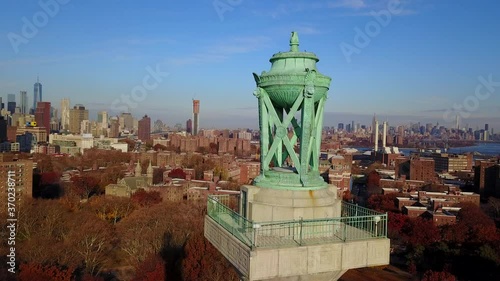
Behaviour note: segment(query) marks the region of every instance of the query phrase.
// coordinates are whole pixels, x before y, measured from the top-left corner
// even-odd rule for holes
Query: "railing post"
[[[303,219],[304,218],[300,217],[299,226],[299,245],[302,246],[302,239],[303,223]]]
[[[346,242],[347,238],[347,220],[349,220],[349,219],[348,217],[344,223],[343,239],[344,242]]]
[[[375,237],[378,237],[378,224],[381,220],[381,216],[376,216],[374,217],[375,227]]]
[[[254,247],[257,247],[257,232],[259,228],[260,230],[261,226],[260,224],[254,224],[253,223],[252,228],[254,239],[253,243]]]

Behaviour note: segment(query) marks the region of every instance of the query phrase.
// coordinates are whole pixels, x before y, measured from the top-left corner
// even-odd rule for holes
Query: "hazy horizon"
[[[438,1],[406,0],[399,3],[393,0],[285,1],[201,1],[196,4],[176,1],[144,1],[139,4],[134,1],[98,1],[44,0],[39,2],[7,1],[4,5],[5,14],[0,19],[0,31],[4,36],[0,43],[0,94],[5,100],[8,94],[15,94],[19,101],[19,91],[27,90],[30,105],[33,98],[33,85],[38,74],[43,85],[43,98],[59,110],[61,98],[70,98],[71,106],[83,103],[90,111],[90,119],[96,119],[96,112],[104,110],[117,115],[127,107],[137,119],[146,114],[167,124],[184,123],[191,116],[192,98],[200,100],[201,128],[224,127],[257,127],[257,100],[252,94],[255,87],[252,72],[259,73],[270,68],[269,58],[275,53],[288,50],[290,31],[298,31],[301,51],[313,51],[319,58],[318,71],[333,78],[325,108],[325,126],[354,122],[369,125],[373,114],[394,124],[406,124],[420,122],[437,123],[454,128],[455,116],[459,114],[461,127],[483,128],[486,122],[493,128],[499,128],[500,93],[500,56],[495,55],[500,39],[494,35],[500,26],[496,12],[500,6],[496,1]],[[148,84],[142,97],[129,99],[135,89]]]

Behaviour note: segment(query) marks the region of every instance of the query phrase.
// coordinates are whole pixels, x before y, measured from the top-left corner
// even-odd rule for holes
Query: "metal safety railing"
[[[221,203],[221,200],[215,196],[208,196],[208,215],[215,221],[239,240],[249,247],[270,247],[311,245],[316,244],[353,241],[387,237],[387,214],[378,212],[346,202],[342,202],[341,211],[341,217],[321,219],[305,219],[287,221],[273,222],[254,222],[250,221]]]

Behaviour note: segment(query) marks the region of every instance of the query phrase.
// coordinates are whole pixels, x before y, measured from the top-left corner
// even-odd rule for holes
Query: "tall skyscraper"
[[[198,100],[193,100],[193,130],[192,134],[195,135],[197,135],[199,131],[199,115],[200,101]]]
[[[119,130],[120,124],[119,126],[119,121],[118,117],[114,117],[110,118],[110,130],[108,135],[112,138],[116,138],[119,137]]]
[[[374,151],[377,152],[378,150],[379,132],[379,124],[376,118],[376,114],[374,114],[372,122],[372,137],[374,145]]]
[[[35,119],[39,127],[44,127],[46,132],[48,137],[50,130],[51,104],[50,102],[38,102],[37,105],[35,112]],[[41,141],[48,141],[46,140],[38,140]]]
[[[190,119],[189,118],[186,122],[186,131],[188,134],[192,134],[192,120]]]
[[[98,113],[97,122],[101,129],[101,131],[100,133],[104,135],[107,133],[108,126],[109,126],[108,118],[108,114],[106,111],[102,111]]]
[[[6,141],[7,139],[7,122],[2,115],[1,117],[0,115],[0,143],[2,143]]]
[[[86,110],[84,106],[80,104],[78,104],[73,107],[73,109],[70,109],[69,128],[70,133],[75,134],[80,134],[81,130],[81,124],[83,120],[89,120],[89,114],[88,110]]]
[[[64,130],[69,130],[70,116],[70,100],[67,98],[65,98],[61,100],[61,129]]]
[[[142,119],[138,121],[138,137],[141,141],[145,142],[149,140],[150,140],[151,128],[151,118],[146,115],[142,118]]]
[[[16,103],[15,95],[13,94],[8,94],[7,99],[7,110],[12,114],[14,114],[15,113]]]
[[[22,114],[26,114],[28,113],[28,109],[27,107],[28,101],[27,92],[25,91],[20,91],[20,106],[21,112]]]
[[[42,85],[39,81],[39,79],[37,76],[37,81],[34,85],[34,94],[33,109],[35,110],[37,107],[37,103],[43,101],[42,98]]]
[[[129,130],[129,131],[134,129],[134,119],[131,113],[124,112],[123,114],[122,112],[119,118],[120,124],[120,129],[123,130]]]
[[[483,130],[488,131],[489,131],[489,124],[485,124],[485,129]]]
[[[387,143],[387,121],[385,121],[383,122],[382,143],[382,147],[385,148]]]

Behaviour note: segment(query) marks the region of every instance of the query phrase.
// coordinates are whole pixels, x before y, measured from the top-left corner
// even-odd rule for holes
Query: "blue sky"
[[[276,52],[287,51],[290,31],[298,31],[301,44],[299,49],[315,52],[320,59],[318,70],[333,78],[325,111],[325,125],[354,121],[369,124],[373,112],[393,125],[414,122],[449,124],[450,116],[462,115],[462,124],[468,123],[472,127],[486,123],[500,131],[500,70],[499,1],[489,0],[472,1],[450,0],[403,0],[392,10],[394,0],[255,1],[247,0],[154,1],[112,0],[51,0],[31,1],[3,0],[0,16],[0,97],[26,89],[31,100],[37,73],[43,85],[44,99],[59,107],[61,98],[70,97],[72,105],[80,103],[90,108],[91,118],[96,118],[97,111],[104,110],[117,114],[125,96],[130,97],[134,88],[143,85],[143,79],[149,75],[147,68],[160,70],[163,76],[138,99],[130,101],[132,114],[138,117],[147,114],[168,124],[183,123],[191,116],[191,102],[193,98],[201,100],[201,126],[206,128],[217,127],[257,127],[257,101],[252,94],[255,87],[252,73],[270,69],[269,58]],[[481,83],[478,77],[495,81],[488,87],[483,87],[477,95],[475,91]],[[390,20],[379,24],[373,14],[390,14]],[[362,44],[355,39],[360,30],[369,39]],[[345,45],[357,51],[347,57]],[[36,30],[30,34],[26,22],[32,23]],[[48,13],[41,3],[51,3]]]

